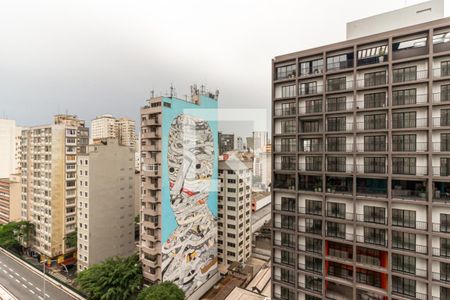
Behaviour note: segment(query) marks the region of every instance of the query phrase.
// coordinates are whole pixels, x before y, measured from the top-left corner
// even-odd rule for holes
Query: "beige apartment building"
[[[56,259],[59,264],[72,257],[75,251],[77,247],[69,247],[66,243],[67,236],[76,232],[76,202],[77,156],[86,151],[89,135],[88,129],[83,121],[72,115],[56,115],[52,125],[34,126],[22,131],[21,147],[22,155],[21,161],[22,171],[21,218],[29,221],[35,225],[35,235],[32,240],[32,251],[44,257]]]
[[[21,179],[20,174],[11,174],[9,178],[0,178],[0,224],[5,224],[12,221],[17,221],[21,219]]]
[[[247,259],[251,254],[251,204],[252,170],[252,160],[240,160],[236,159],[222,160],[219,161],[219,166],[218,217],[218,259],[221,273],[226,273],[229,266],[234,262],[245,263]]]
[[[135,185],[134,148],[127,146],[121,145],[117,139],[104,139],[88,146],[86,153],[80,154],[77,159],[77,175],[78,211],[77,215],[78,239],[78,271],[82,271],[93,265],[115,256],[131,256],[136,250],[134,242],[134,217]]]
[[[116,118],[111,115],[101,115],[92,120],[91,125],[91,143],[98,140],[109,138],[117,138],[121,145],[130,146],[135,146],[136,144],[135,121],[125,118]]]

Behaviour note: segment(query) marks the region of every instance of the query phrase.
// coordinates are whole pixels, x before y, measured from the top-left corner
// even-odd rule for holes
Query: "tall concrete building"
[[[89,137],[89,132],[84,122],[71,115],[56,115],[52,125],[34,126],[22,131],[21,145],[22,157],[21,161],[22,173],[21,218],[35,224],[35,235],[32,241],[32,250],[44,258],[57,258],[57,262],[61,263],[67,260],[73,260],[73,255],[77,247],[66,243],[68,236],[76,233],[77,167],[77,155],[85,152]]]
[[[19,221],[21,218],[21,181],[20,174],[12,174],[7,178],[0,178],[0,224],[4,224],[8,223],[12,221]]]
[[[21,128],[17,126],[15,120],[0,119],[0,178],[9,178],[10,175],[15,173],[20,172],[20,144]]]
[[[268,132],[266,131],[254,131],[252,137],[253,135],[253,140],[252,138],[253,144],[253,150],[255,153],[258,152],[262,152],[265,150],[266,144],[267,146],[270,142],[269,141]]]
[[[271,183],[271,179],[272,163],[271,165],[272,158],[271,145],[267,145],[260,150],[262,151],[255,152],[253,162],[253,177],[258,179],[254,186],[259,186],[260,189],[266,190],[270,187]]]
[[[245,263],[247,259],[251,254],[251,197],[252,175],[252,160],[240,160],[236,159],[219,160],[219,183],[218,206],[218,256],[221,272],[225,273],[229,266],[234,262]]]
[[[135,146],[136,142],[135,123],[134,121],[126,118],[116,118],[111,115],[101,115],[92,120],[91,125],[91,143],[95,141],[110,138],[114,138],[118,139],[121,145],[130,146]]]
[[[221,155],[225,152],[231,151],[234,150],[234,134],[225,134],[221,132],[220,131],[218,135],[219,137],[219,154]]]
[[[93,265],[115,256],[131,256],[135,250],[134,237],[134,219],[135,183],[134,148],[128,146],[120,145],[118,139],[104,139],[88,146],[86,153],[77,156],[77,166],[78,174],[77,178],[78,208],[77,222],[78,226],[78,271],[82,271]]]
[[[148,104],[141,109],[141,149],[142,161],[141,166],[142,194],[140,253],[145,281],[149,283],[168,281],[173,282],[183,289],[188,299],[199,299],[219,278],[217,258],[217,184],[218,162],[217,101],[217,94],[202,93],[193,87],[190,102],[172,97],[155,97],[148,100]]]
[[[437,6],[431,2],[403,9],[397,14],[382,15],[375,19],[352,24],[360,29],[356,39],[275,57],[273,61],[273,122],[273,187],[272,213],[273,245],[272,292],[275,299],[450,299],[450,291],[450,115],[450,18],[435,19]],[[390,26],[388,23],[402,24],[404,20],[421,20],[425,22],[383,32],[370,28],[371,35],[362,35],[364,24]],[[424,20],[417,15],[428,14],[432,17]]]

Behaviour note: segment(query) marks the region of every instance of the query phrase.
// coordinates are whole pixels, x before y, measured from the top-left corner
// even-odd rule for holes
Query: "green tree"
[[[72,248],[77,246],[77,230],[66,235],[65,241],[68,248]]]
[[[138,255],[137,254],[129,257],[117,257],[108,259],[101,263],[94,265],[78,274],[76,282],[82,290],[88,295],[88,299],[95,300],[125,300],[134,299],[140,290],[142,283],[142,273]]]
[[[146,288],[139,294],[137,300],[181,300],[185,299],[185,295],[183,291],[178,286],[171,282],[163,282]]]
[[[0,247],[2,247],[10,250],[14,250],[18,251],[22,247],[28,247],[31,237],[34,232],[34,225],[27,221],[20,221],[18,222],[10,222],[6,224],[0,226]]]

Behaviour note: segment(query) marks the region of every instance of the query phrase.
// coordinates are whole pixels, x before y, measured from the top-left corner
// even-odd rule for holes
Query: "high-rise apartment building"
[[[34,126],[22,131],[21,145],[22,155],[21,165],[22,169],[22,195],[21,218],[29,221],[35,225],[35,235],[32,240],[32,250],[45,258],[57,258],[58,264],[72,258],[77,245],[67,245],[68,236],[76,233],[77,167],[77,155],[85,152],[89,137],[89,132],[82,121],[71,115],[56,115],[52,125]]]
[[[226,152],[234,150],[234,134],[225,134],[221,132],[220,131],[218,135],[219,137],[219,153],[220,155]]]
[[[272,210],[273,248],[272,291],[274,299],[448,299],[450,295],[450,126],[450,18],[444,18],[285,55],[273,58],[273,175]],[[395,22],[435,9],[420,5],[401,12]],[[367,24],[377,25],[377,20],[373,20]],[[382,16],[383,24],[389,20]]]
[[[226,271],[233,262],[245,263],[251,252],[251,203],[252,169],[252,160],[227,159],[229,160],[219,160],[219,183],[218,206],[218,259],[222,270]]]
[[[155,97],[148,100],[148,104],[141,109],[141,160],[142,198],[140,252],[145,280],[149,283],[172,281],[184,290],[188,299],[199,299],[219,278],[217,258],[217,184],[218,160],[217,96],[209,94],[204,95],[194,88],[190,102],[172,97]]]
[[[114,138],[118,139],[121,145],[130,146],[135,146],[136,142],[135,125],[135,121],[125,118],[116,118],[111,115],[101,115],[92,120],[91,125],[91,143],[100,140],[110,138]]]
[[[264,151],[267,144],[268,145],[269,143],[268,131],[256,131],[254,132],[253,133],[253,150],[255,153]]]
[[[271,163],[272,159],[272,153],[269,144],[268,147],[263,147],[261,151],[255,152],[253,162],[253,175],[256,180],[255,184],[264,190],[267,190],[271,184],[271,173],[272,167]]]
[[[20,172],[20,144],[21,128],[16,126],[16,122],[14,120],[0,119],[0,178],[9,178],[10,175]]]
[[[4,224],[8,223],[12,221],[19,221],[21,218],[21,181],[20,174],[12,174],[7,178],[0,178],[0,224]]]
[[[101,262],[108,258],[119,256],[131,256],[135,250],[134,237],[135,181],[134,148],[128,146],[120,145],[117,139],[106,139],[87,146],[87,152],[77,156],[77,178],[78,210],[77,217],[78,231],[78,271],[85,270],[90,266]]]

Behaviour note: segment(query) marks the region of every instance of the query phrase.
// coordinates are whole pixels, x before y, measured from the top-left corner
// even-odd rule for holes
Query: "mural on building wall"
[[[162,255],[162,271],[163,281],[172,281],[185,291],[186,296],[190,295],[217,272],[217,222],[209,207],[208,203],[214,171],[215,150],[213,132],[208,122],[196,117],[182,113],[174,118],[169,129],[167,156],[167,165],[170,205],[177,225],[164,242],[163,238]]]

